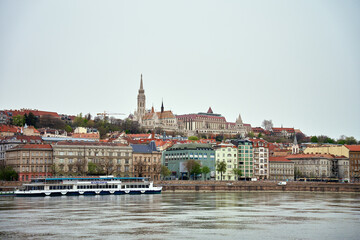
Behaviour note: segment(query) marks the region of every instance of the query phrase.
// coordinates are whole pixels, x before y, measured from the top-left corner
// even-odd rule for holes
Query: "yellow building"
[[[337,156],[344,156],[348,158],[349,158],[349,149],[347,148],[343,145],[324,145],[320,146],[308,147],[304,150],[304,154],[329,154]]]

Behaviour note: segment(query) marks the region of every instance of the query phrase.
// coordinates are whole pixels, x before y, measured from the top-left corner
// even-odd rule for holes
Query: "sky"
[[[14,1],[0,0],[0,109],[12,109],[29,108],[68,114],[108,112],[130,114],[136,109],[141,73],[143,77],[146,99],[146,107],[159,110],[163,99],[165,109],[177,114],[204,112],[210,107],[232,123],[240,113],[244,122],[256,127],[265,119],[273,121],[275,127],[293,127],[301,130],[308,135],[326,135],[335,138],[345,135],[360,138],[360,1],[316,0],[290,1],[286,0],[224,1],[89,1]]]

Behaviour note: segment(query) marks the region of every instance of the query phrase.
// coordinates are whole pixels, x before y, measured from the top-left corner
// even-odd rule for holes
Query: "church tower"
[[[141,76],[140,88],[138,92],[137,103],[137,119],[139,123],[142,123],[142,120],[145,114],[145,108],[146,110],[145,101],[145,95],[143,87],[143,84],[142,73]]]
[[[294,141],[292,147],[292,154],[299,154],[299,146],[297,142],[296,134],[295,133]]]

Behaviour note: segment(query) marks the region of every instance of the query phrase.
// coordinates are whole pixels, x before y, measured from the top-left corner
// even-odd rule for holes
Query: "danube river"
[[[0,197],[0,239],[173,239],[325,239],[359,239],[360,233],[360,194],[290,192],[278,193],[273,192],[213,193],[165,193],[157,195],[91,196],[72,197],[68,196],[60,197],[28,198]]]

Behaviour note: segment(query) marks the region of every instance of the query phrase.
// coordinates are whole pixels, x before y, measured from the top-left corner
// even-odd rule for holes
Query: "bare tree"
[[[142,177],[146,171],[147,164],[144,162],[146,161],[141,158],[143,157],[138,157],[134,162],[134,172],[138,177]]]
[[[86,169],[87,163],[85,159],[78,159],[76,163],[75,161],[75,165],[77,169],[77,172],[82,175],[85,175],[86,171]]]
[[[265,130],[270,131],[273,127],[273,125],[272,120],[265,120],[262,122],[262,126],[263,126]]]
[[[106,175],[110,175],[114,172],[115,168],[115,165],[113,159],[104,158],[106,159],[101,159],[100,164],[102,170]]]

